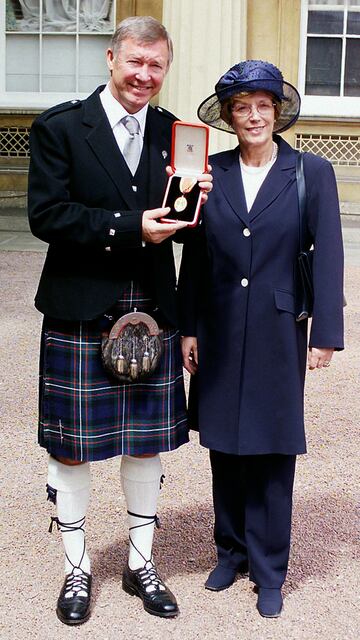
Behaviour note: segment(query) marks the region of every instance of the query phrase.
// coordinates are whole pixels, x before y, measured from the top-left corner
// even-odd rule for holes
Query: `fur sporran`
[[[145,379],[155,371],[159,363],[163,349],[162,332],[154,319],[146,313],[134,311],[119,318],[110,331],[109,335],[103,335],[101,348],[103,365],[108,372],[119,381],[131,383]]]

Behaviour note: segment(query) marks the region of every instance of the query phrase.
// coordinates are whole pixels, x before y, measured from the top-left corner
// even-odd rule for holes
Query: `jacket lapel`
[[[237,217],[243,221],[247,225],[249,221],[240,168],[239,161],[239,147],[221,154],[219,166],[222,171],[217,173],[213,180],[217,180],[225,198],[229,203]]]
[[[83,123],[90,129],[86,139],[89,145],[99,161],[105,169],[112,180],[116,188],[127,205],[131,209],[137,209],[135,196],[132,188],[131,177],[125,161],[119,149],[107,118],[100,101],[99,94],[103,87],[99,87],[87,100],[85,104]]]
[[[153,107],[149,106],[147,115],[146,126],[146,132],[148,144],[149,156],[149,202],[154,206],[160,207],[162,204],[167,180],[166,171],[166,166],[171,164],[171,157],[170,153],[171,137],[169,134],[169,123],[164,117],[159,115]],[[166,128],[163,127],[166,123]]]
[[[249,214],[249,220],[252,221],[274,202],[280,195],[287,185],[294,180],[295,160],[295,152],[287,143],[277,136],[274,137],[279,147],[278,157],[276,162],[270,170],[259,190]]]

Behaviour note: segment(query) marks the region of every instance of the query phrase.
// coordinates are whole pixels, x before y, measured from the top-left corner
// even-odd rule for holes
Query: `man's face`
[[[151,98],[160,92],[168,68],[169,56],[168,46],[166,40],[160,40],[151,44],[145,44],[129,38],[123,41],[121,46],[115,58],[111,49],[107,50],[107,61],[108,67],[111,72],[110,89],[112,94],[129,113],[135,113],[148,103]]]

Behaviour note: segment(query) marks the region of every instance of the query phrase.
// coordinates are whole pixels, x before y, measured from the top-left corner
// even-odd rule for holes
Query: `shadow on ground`
[[[333,495],[319,495],[317,500],[302,498],[296,499],[294,508],[291,555],[288,576],[285,587],[285,594],[298,590],[304,582],[313,578],[324,578],[333,573],[342,554],[346,552],[355,558],[358,550],[355,519],[356,505],[351,500]],[[155,538],[154,551],[159,569],[165,580],[179,574],[186,575],[210,571],[216,561],[216,556],[212,536],[212,528],[213,514],[211,509],[202,505],[195,509],[190,508],[184,511],[168,510],[162,518],[162,526]],[[127,538],[122,539],[94,553],[92,565],[95,579],[95,599],[103,581],[119,583],[123,567],[127,558]]]

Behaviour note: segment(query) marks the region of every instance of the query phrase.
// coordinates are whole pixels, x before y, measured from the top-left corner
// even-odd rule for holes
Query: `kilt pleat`
[[[110,313],[94,320],[78,322],[70,322],[44,318],[40,362],[39,424],[38,435],[39,444],[51,454],[83,461],[100,460],[123,454],[133,455],[154,454],[175,449],[188,441],[188,430],[179,333],[175,328],[163,327],[164,350],[159,368],[148,379],[138,383],[121,383],[110,377],[103,367],[101,359],[101,334],[112,327],[114,320]],[[151,302],[140,288],[132,286],[130,293],[125,294],[116,306],[117,316],[127,313],[136,306],[139,311],[151,312]]]

